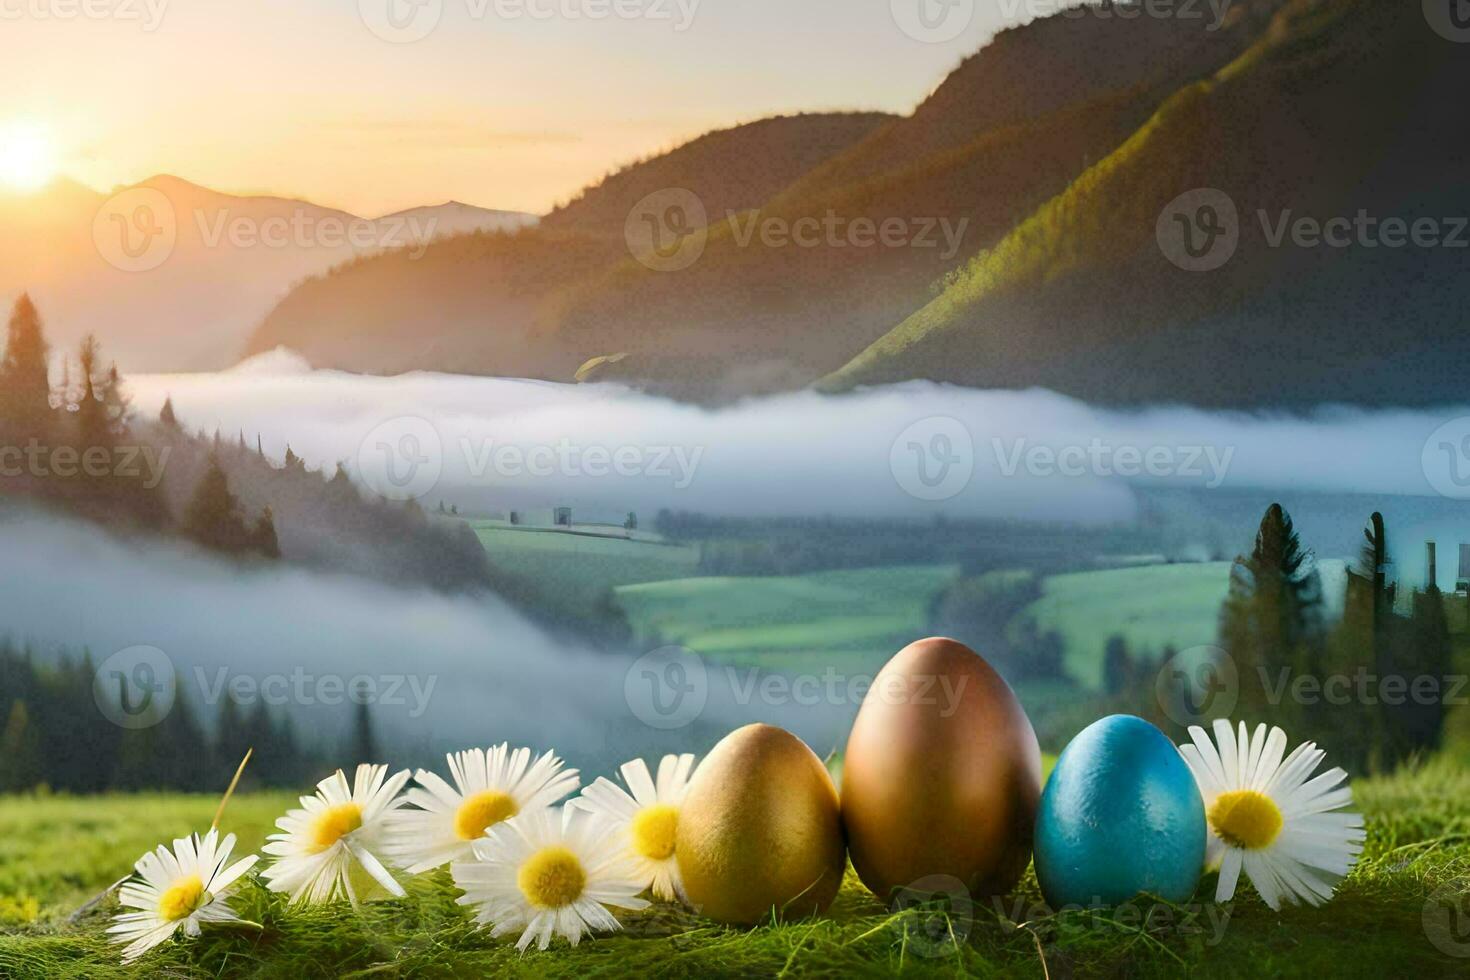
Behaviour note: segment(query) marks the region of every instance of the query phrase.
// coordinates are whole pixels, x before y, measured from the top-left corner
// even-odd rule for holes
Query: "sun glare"
[[[0,185],[15,191],[28,192],[38,190],[50,182],[57,172],[54,149],[44,130],[31,123],[0,124]]]

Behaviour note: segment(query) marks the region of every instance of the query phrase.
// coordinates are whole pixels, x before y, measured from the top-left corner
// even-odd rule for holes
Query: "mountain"
[[[649,196],[673,189],[687,190],[698,198],[708,214],[719,215],[761,207],[782,189],[835,154],[870,135],[875,129],[894,118],[886,114],[856,112],[778,116],[707,133],[670,151],[623,168],[579,193],[575,199],[546,216],[543,223],[549,228],[623,236],[627,219],[637,204]]]
[[[537,225],[542,219],[529,213],[481,208],[453,201],[441,205],[421,207],[393,213],[377,219],[375,223],[381,227],[397,221],[408,223],[410,227],[432,228],[434,238],[443,238],[482,232],[511,231]]]
[[[302,285],[268,316],[249,348],[296,347],[314,363],[376,372],[429,368],[566,380],[619,380],[687,399],[712,402],[815,384],[828,391],[918,378],[990,387],[1043,386],[1101,403],[1175,401],[1224,406],[1444,402],[1462,399],[1462,239],[1455,215],[1470,215],[1470,129],[1452,93],[1465,87],[1470,49],[1438,35],[1417,6],[1390,0],[1242,0],[1199,17],[1117,16],[1111,4],[1058,14],[1000,33],[904,118],[797,116],[718,132],[610,177],[530,230],[440,242],[415,262],[400,254],[367,259]],[[1440,229],[1447,246],[1349,240],[1341,247],[1308,241],[1362,213],[1373,228],[1386,219]],[[624,238],[638,220],[670,225],[698,247],[672,265],[656,252],[633,254]],[[1228,262],[1198,272],[1184,240],[1216,241],[1205,221],[1229,223]]]
[[[475,274],[463,249],[433,250],[413,268],[389,259],[306,285],[268,318],[249,349],[294,346],[316,364],[382,370],[431,367],[542,377],[628,380],[686,397],[709,400],[801,386],[839,367],[928,302],[968,257],[997,243],[1019,220],[1067,187],[1077,174],[1121,145],[1173,91],[1230,63],[1253,43],[1285,0],[1256,0],[1235,5],[1223,22],[1170,18],[1051,17],[1004,33],[961,65],[908,117],[798,115],[717,132],[610,177],[546,218],[542,229],[610,243],[608,250],[579,274],[520,278],[506,294],[507,275]],[[693,193],[706,218],[704,253],[691,265],[671,272],[648,268],[629,254],[622,236],[632,210],[646,198],[675,188]],[[898,227],[900,246],[854,245],[864,228]],[[765,232],[829,227],[800,247]],[[384,306],[375,282],[392,265],[397,297]],[[525,337],[514,357],[503,359],[506,334]],[[506,249],[494,249],[484,262],[509,262]],[[442,268],[462,264],[457,288]],[[519,290],[532,278],[544,295]]]
[[[710,213],[758,206],[814,165],[861,140],[892,117],[872,112],[775,117],[711,133],[662,154],[621,169],[547,216],[537,226],[506,234],[480,234],[433,244],[420,258],[388,254],[360,261],[303,283],[272,310],[249,341],[249,354],[289,345],[315,365],[379,373],[431,369],[569,380],[589,355],[562,342],[555,329],[565,298],[631,258],[624,231],[634,207],[650,195],[677,189],[697,195]]]
[[[672,273],[652,272],[631,263],[568,298],[556,328],[563,345],[588,356],[615,352],[627,355],[593,376],[638,381],[689,398],[716,399],[803,385],[841,365],[934,297],[943,282],[971,256],[994,245],[1025,215],[1064,189],[1080,171],[1120,146],[1171,92],[1235,59],[1264,28],[1282,0],[1236,5],[1222,25],[1193,19],[1055,16],[1004,32],[954,71],[910,116],[895,120],[790,185],[759,211],[713,224],[705,252],[694,266]],[[807,246],[768,244],[761,232],[831,220],[836,230]],[[897,229],[889,243],[857,238],[861,223]]]
[[[88,331],[107,336],[106,354],[127,371],[169,371],[219,368],[237,360],[251,329],[296,282],[364,254],[396,248],[418,251],[428,240],[467,231],[521,227],[536,220],[533,216],[449,204],[370,219],[300,201],[264,196],[226,195],[168,175],[103,194],[63,178],[36,195],[0,195],[0,302],[8,303],[27,290],[49,317],[48,332],[57,347],[70,349]]]
[[[1445,96],[1470,81],[1470,52],[1433,34],[1417,6],[1381,0],[1295,0],[1279,10],[1266,32],[1229,65],[1172,94],[1128,140],[1027,217],[934,299],[822,382],[828,391],[917,377],[980,386],[1044,386],[1099,402],[1185,401],[1204,405],[1429,404],[1464,400],[1464,277],[1470,192],[1463,178],[1470,156],[1466,110]],[[1235,252],[1218,268],[1191,272],[1169,260],[1184,226],[1160,222],[1180,196],[1203,187],[1219,193],[1187,202],[1180,210],[1201,251],[1208,242],[1202,220],[1236,231]],[[1389,231],[1389,219],[1423,231],[1421,241]],[[1320,228],[1336,218],[1335,240],[1347,246],[1327,244]]]

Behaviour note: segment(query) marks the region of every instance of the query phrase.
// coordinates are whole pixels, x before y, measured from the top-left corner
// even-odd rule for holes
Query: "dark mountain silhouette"
[[[1213,405],[1292,405],[1337,400],[1374,404],[1423,404],[1463,398],[1463,274],[1469,240],[1470,190],[1462,178],[1470,156],[1465,109],[1447,94],[1462,89],[1470,75],[1470,52],[1433,34],[1417,6],[1374,0],[1303,0],[1286,5],[1251,49],[1222,70],[1176,92],[1129,141],[1032,214],[949,289],[823,383],[831,389],[919,377],[985,386],[1046,386],[1095,401],[1132,402],[1166,399]],[[1225,193],[1238,211],[1239,242],[1232,259],[1213,271],[1185,271],[1167,260],[1158,238],[1159,217],[1176,197],[1199,187]],[[1282,219],[1356,219],[1360,212],[1380,225],[1365,237],[1339,226],[1349,246],[1274,244]],[[1391,218],[1448,236],[1458,228],[1459,248],[1381,240],[1382,222]],[[1196,226],[1197,246],[1208,241]]]
[[[1335,400],[1409,404],[1460,398],[1458,276],[1466,251],[1451,247],[1301,247],[1271,243],[1283,218],[1449,219],[1467,214],[1465,112],[1450,94],[1464,88],[1470,49],[1436,35],[1417,6],[1384,0],[1241,0],[1221,19],[1060,14],[1001,33],[904,118],[797,116],[719,132],[611,177],[531,230],[439,242],[418,263],[396,255],[363,260],[296,289],[256,332],[251,351],[291,345],[316,364],[377,372],[429,368],[565,380],[620,380],[691,399],[712,401],[817,383],[827,390],[919,378],[988,386],[1045,386],[1101,402],[1169,400],[1221,405],[1294,404]],[[674,186],[695,192],[709,216],[702,255],[678,271],[655,271],[634,259],[620,233],[631,208],[650,193]],[[1199,188],[1220,191],[1238,212],[1239,246],[1222,269],[1188,272],[1168,260],[1158,237],[1166,205]],[[894,243],[855,243],[857,223],[898,230]],[[823,229],[805,244],[769,242],[763,230]]]
[[[542,220],[545,227],[622,236],[627,218],[637,203],[649,195],[675,188],[687,189],[700,199],[710,216],[758,208],[799,177],[868,135],[894,117],[881,113],[832,113],[779,116],[708,133],[673,149],[621,169],[579,193],[573,201],[554,210]]]
[[[272,311],[251,339],[248,354],[288,345],[315,365],[382,373],[424,368],[569,380],[588,355],[562,341],[555,327],[567,299],[583,282],[600,281],[606,270],[631,259],[624,231],[630,212],[647,195],[677,187],[696,193],[712,213],[758,206],[812,166],[860,140],[889,117],[874,112],[777,117],[705,135],[671,151],[620,170],[543,219],[539,227],[512,234],[480,234],[436,243],[420,258],[395,253],[364,259],[302,284]]]
[[[1166,18],[1113,19],[1057,16],[1001,33],[989,46],[960,65],[911,116],[893,121],[785,189],[756,215],[714,229],[701,261],[675,275],[648,271],[632,263],[572,296],[556,325],[563,344],[585,354],[616,352],[628,355],[596,375],[654,383],[678,395],[719,398],[804,384],[845,360],[931,300],[942,279],[978,251],[990,247],[1034,208],[1061,191],[1082,170],[1120,146],[1173,90],[1234,60],[1264,28],[1281,0],[1240,5],[1218,30],[1207,21]],[[838,236],[811,247],[765,247],[756,235],[744,245],[734,229],[752,220],[782,228],[831,216],[840,220]],[[854,247],[846,233],[856,219],[898,223],[897,246]],[[957,251],[944,239],[945,228],[960,233]]]

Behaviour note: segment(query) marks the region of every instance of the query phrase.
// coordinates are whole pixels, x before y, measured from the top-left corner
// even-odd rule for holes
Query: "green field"
[[[1103,647],[1109,635],[1123,634],[1132,650],[1161,651],[1167,644],[1182,649],[1215,643],[1220,606],[1228,586],[1231,562],[1155,565],[1061,574],[1043,580],[1043,595],[1017,617],[1033,619],[1042,632],[1057,631],[1064,640],[1068,673],[1082,685],[1095,688],[1101,685]]]
[[[1101,685],[1103,648],[1109,635],[1123,635],[1132,650],[1159,653],[1167,645],[1180,650],[1216,643],[1220,608],[1227,593],[1232,562],[1193,563],[1163,564],[1063,574],[1044,579],[1042,597],[1024,610],[1016,619],[1033,618],[1042,632],[1057,631],[1065,641],[1067,672],[1081,684],[1094,688]],[[1319,562],[1325,606],[1330,615],[1340,611],[1345,580],[1344,562],[1338,561]]]
[[[482,543],[493,566],[517,584],[536,607],[551,614],[575,619],[601,607],[615,588],[631,584],[672,579],[694,574],[699,558],[698,548],[664,544],[649,534],[630,540],[536,529],[518,529],[498,521],[474,521],[470,524]]]
[[[623,586],[616,593],[640,641],[680,644],[706,657],[733,664],[818,672],[837,663],[874,671],[905,645],[928,635],[929,605],[935,595],[959,575],[956,565],[926,565],[823,572],[787,577],[703,577]]]
[[[746,930],[723,928],[669,905],[622,917],[627,931],[570,949],[559,941],[549,951],[517,956],[512,941],[495,941],[476,929],[441,872],[411,880],[409,898],[352,909],[343,905],[294,913],[252,881],[237,900],[239,911],[263,929],[212,929],[199,941],[170,944],[151,954],[140,969],[123,971],[102,933],[116,907],[110,900],[72,922],[71,913],[126,872],[145,847],[206,825],[217,801],[202,797],[0,798],[0,976],[16,980],[137,976],[281,978],[519,976],[544,977],[923,976],[1106,977],[1465,976],[1470,950],[1470,937],[1452,931],[1430,937],[1425,922],[1448,910],[1430,899],[1458,897],[1463,907],[1470,857],[1470,770],[1444,759],[1420,771],[1355,783],[1357,802],[1368,818],[1369,840],[1365,858],[1328,906],[1271,912],[1244,886],[1230,906],[1192,905],[1141,920],[1151,903],[1139,900],[1127,914],[1099,911],[1046,912],[1030,874],[1015,895],[1000,903],[961,904],[946,918],[916,910],[890,912],[850,877],[836,905],[822,918]],[[249,849],[258,846],[269,823],[289,802],[285,797],[247,795],[233,801],[226,823]],[[1212,895],[1213,878],[1207,875],[1197,896]]]

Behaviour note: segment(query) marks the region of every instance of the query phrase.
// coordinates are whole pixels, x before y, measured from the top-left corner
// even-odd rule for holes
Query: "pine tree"
[[[178,430],[180,427],[170,395],[168,396],[160,411],[159,418],[160,423],[165,427],[172,430]]]
[[[279,559],[281,555],[272,509],[267,505],[263,510],[252,531],[252,542],[254,550],[264,557],[270,559]]]
[[[15,303],[8,326],[4,358],[0,363],[0,419],[15,422],[26,435],[42,435],[50,411],[50,393],[47,344],[44,338],[42,322],[36,309],[28,294],[24,294]]]
[[[159,753],[153,762],[155,769],[162,770],[168,788],[195,791],[215,790],[220,772],[214,768],[203,729],[190,702],[181,695],[175,699],[171,712],[159,727],[160,737]],[[175,687],[181,692],[185,689],[181,683]]]
[[[105,389],[102,394],[103,401],[106,411],[108,422],[114,433],[120,434],[126,431],[129,421],[131,401],[126,394],[119,370],[115,362],[110,365],[106,375]]]
[[[1432,586],[1422,593],[1414,593],[1412,617],[1397,633],[1392,668],[1380,676],[1385,679],[1392,677],[1407,692],[1401,696],[1379,696],[1378,703],[1386,736],[1385,763],[1396,764],[1418,754],[1430,754],[1441,746],[1446,709],[1447,680],[1452,674],[1453,649],[1443,595],[1437,587]],[[1415,685],[1430,677],[1438,684],[1432,697],[1415,694]]]
[[[1275,689],[1284,671],[1288,678],[1320,675],[1322,629],[1320,580],[1311,553],[1303,548],[1289,516],[1279,504],[1271,504],[1263,517],[1251,555],[1238,557],[1232,569],[1228,595],[1220,616],[1222,644],[1235,662],[1241,686],[1241,702],[1276,721],[1288,724],[1299,722],[1301,713],[1285,702],[1268,706],[1267,681]]]
[[[1108,638],[1105,644],[1103,667],[1104,688],[1109,695],[1116,697],[1127,691],[1134,679],[1132,659],[1129,654],[1125,638],[1117,633]]]
[[[249,736],[239,705],[228,689],[222,697],[216,723],[214,746],[215,769],[219,772],[233,772],[250,747]]]
[[[18,699],[11,704],[4,727],[0,729],[0,793],[20,792],[34,788],[42,782],[45,776],[41,732],[32,721],[26,702]]]
[[[182,527],[184,535],[203,547],[230,554],[242,554],[252,543],[251,535],[245,524],[238,498],[230,491],[227,477],[216,453],[211,453],[207,469],[185,511]]]
[[[354,698],[355,702],[353,732],[353,760],[354,764],[379,762],[377,741],[375,737],[367,698],[360,694]]]
[[[76,422],[79,449],[84,452],[95,447],[111,448],[114,443],[112,426],[106,404],[107,392],[105,387],[99,389],[97,384],[99,347],[94,335],[88,334],[81,342],[78,355],[81,378],[81,394],[77,405]]]

